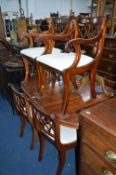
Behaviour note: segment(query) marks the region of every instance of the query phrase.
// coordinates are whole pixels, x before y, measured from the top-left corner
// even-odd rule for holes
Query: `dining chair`
[[[43,67],[43,69],[50,69],[55,72],[62,75],[64,83],[64,90],[62,107],[61,112],[64,115],[66,112],[69,100],[70,88],[70,79],[73,75],[73,77],[78,74],[84,75],[85,73],[89,72],[90,81],[91,95],[92,98],[96,98],[95,85],[95,80],[96,70],[98,65],[101,58],[102,53],[104,44],[104,40],[105,36],[108,17],[102,17],[101,20],[101,25],[98,32],[94,37],[90,37],[89,39],[83,38],[77,38],[70,40],[66,43],[66,49],[67,53],[50,54],[44,55],[41,56],[36,59],[38,63],[38,67]],[[93,56],[89,56],[81,53],[81,46],[84,45],[93,45],[93,48],[95,45],[95,52]],[[43,85],[44,81],[40,81],[39,83],[42,87],[46,85]],[[70,48],[72,48],[72,46],[75,50],[75,52],[70,52]],[[39,88],[40,90],[43,88]],[[42,76],[43,75],[39,76],[42,77]]]
[[[20,117],[21,121],[20,136],[21,138],[24,134],[24,132],[26,121],[27,120],[28,120],[32,127],[33,133],[31,145],[30,149],[31,148],[32,150],[35,146],[38,136],[38,134],[33,122],[33,118],[28,116],[27,113],[25,99],[26,98],[24,94],[19,87],[17,89],[14,84],[9,83],[9,87],[10,87],[12,91],[13,103],[14,106],[16,110]],[[31,112],[31,107],[30,110]]]
[[[58,161],[59,161],[56,175],[61,175],[65,163],[66,157],[66,151],[71,149],[76,148],[77,144],[77,129],[75,126],[73,129],[73,126],[66,122],[64,122],[63,118],[59,116],[56,116],[52,114],[47,112],[39,103],[37,103],[35,99],[30,99],[28,98],[26,102],[27,104],[27,109],[28,115],[32,115],[33,121],[34,119],[34,124],[38,132],[39,137],[40,141],[40,145],[39,158],[38,156],[39,161],[41,161],[43,156],[45,144],[45,141],[46,139],[55,146],[58,151],[59,155],[59,157]],[[29,106],[33,107],[32,108],[32,113],[30,113],[30,109]]]
[[[29,61],[33,61],[34,62],[36,58],[44,54],[50,54],[48,53],[56,54],[62,52],[62,50],[58,48],[55,47],[55,40],[40,40],[39,37],[40,39],[43,35],[45,37],[51,35],[49,34],[55,35],[58,39],[58,40],[62,41],[66,41],[70,39],[72,34],[71,30],[72,28],[72,24],[73,18],[71,17],[69,17],[69,19],[67,23],[67,25],[64,31],[60,33],[59,34],[55,33],[55,29],[53,28],[52,27],[49,31],[40,33],[29,33],[25,34],[21,37],[21,41],[24,41],[26,38],[29,44],[29,48],[23,49],[19,52],[22,54],[25,67],[25,80],[28,80],[29,70]],[[41,43],[42,44],[41,48],[40,46],[35,47],[34,45],[34,41]],[[39,42],[38,40],[39,38]]]

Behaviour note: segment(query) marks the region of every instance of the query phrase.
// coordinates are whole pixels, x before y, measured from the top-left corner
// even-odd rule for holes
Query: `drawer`
[[[106,59],[114,61],[116,61],[116,48],[114,49],[115,48],[112,49],[104,48],[102,56],[102,59]]]
[[[108,73],[112,74],[116,76],[116,61],[108,61],[110,60],[101,59],[99,64],[98,69],[99,69]]]
[[[86,163],[82,161],[81,162],[80,166],[79,169],[80,167],[79,172],[80,172],[79,175],[100,175],[98,174]]]
[[[111,48],[116,48],[116,38],[106,38],[105,41],[104,46]]]
[[[89,146],[84,143],[81,146],[81,162],[80,164],[84,162],[84,163],[88,164],[95,173],[99,175],[105,175],[105,173],[106,171],[112,173],[112,175],[115,175],[116,173],[116,167],[112,166],[113,165],[108,163],[110,162],[108,162],[101,157],[100,156],[100,155],[96,153],[96,152],[89,148]]]
[[[109,140],[105,141],[107,140],[103,137],[102,133],[99,133],[99,134],[90,130],[91,129],[83,128],[82,142],[87,144],[90,148],[91,149],[97,153],[100,157],[108,162],[112,166],[116,168],[116,159],[114,163],[114,159],[111,157],[114,156],[116,157],[116,142],[112,142],[114,143],[114,145],[111,143],[107,141]]]

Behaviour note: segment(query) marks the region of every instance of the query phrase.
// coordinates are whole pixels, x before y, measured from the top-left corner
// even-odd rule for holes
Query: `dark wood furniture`
[[[97,71],[99,74],[103,76],[106,84],[116,89],[116,38],[112,37],[105,37],[105,41],[104,46],[102,57],[99,64]]]
[[[107,30],[109,34],[109,36],[115,37],[116,27],[116,0],[92,0],[91,3],[91,7],[90,5],[91,11],[91,15],[94,16],[103,16],[108,15],[109,17],[109,21],[107,26]]]
[[[65,163],[66,157],[66,151],[76,147],[77,143],[77,133],[76,129],[78,126],[75,128],[75,124],[73,129],[73,124],[71,127],[70,124],[64,122],[62,118],[63,117],[53,115],[52,113],[48,113],[40,104],[36,102],[36,99],[29,98],[26,100],[27,106],[27,114],[33,118],[35,126],[38,132],[40,140],[40,146],[39,157],[39,161],[42,160],[45,145],[45,141],[46,139],[55,146],[58,151],[59,155],[59,161],[57,170],[56,175],[61,175]],[[31,106],[32,111],[30,111],[30,107],[28,106]],[[68,133],[70,134],[67,134]]]
[[[111,99],[110,99],[86,109],[86,110],[81,111],[79,115],[80,133],[80,141],[81,139],[80,146],[80,174],[78,175],[115,175],[116,173],[116,97]]]
[[[36,129],[34,125],[33,118],[28,115],[27,112],[26,103],[26,99],[25,95],[21,90],[20,88],[13,85],[14,84],[9,83],[9,87],[11,88],[12,92],[12,96],[11,96],[13,99],[13,104],[16,110],[20,117],[21,121],[20,136],[22,137],[24,134],[24,132],[26,120],[28,120],[32,127],[33,133],[31,145],[30,149],[31,148],[32,150],[35,146],[38,136],[37,130]],[[31,108],[29,105],[28,107],[31,112]]]
[[[91,15],[94,16],[102,16],[107,14],[109,17],[109,19],[107,27],[107,34],[105,38],[105,42],[104,47],[102,58],[100,61],[98,69],[98,72],[104,77],[105,81],[106,84],[116,89],[116,43],[115,45],[116,41],[116,0],[92,0],[91,3]]]
[[[15,83],[19,84],[24,78],[24,66],[22,58],[20,55],[18,50],[13,48],[12,45],[5,40],[4,39],[0,39],[0,44],[1,44],[3,48],[0,48],[0,95],[5,96],[3,97],[7,97],[8,93],[8,84],[9,82],[14,83]]]

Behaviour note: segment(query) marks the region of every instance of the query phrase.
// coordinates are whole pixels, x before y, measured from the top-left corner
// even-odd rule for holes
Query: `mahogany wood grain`
[[[79,116],[80,132],[80,141],[81,139],[80,146],[80,158],[81,156],[80,165],[80,175],[91,175],[91,171],[94,174],[101,175],[105,174],[106,170],[108,173],[108,171],[114,175],[116,172],[116,163],[111,160],[107,155],[107,152],[110,151],[116,156],[116,97],[114,97],[96,105],[89,108],[80,112]]]

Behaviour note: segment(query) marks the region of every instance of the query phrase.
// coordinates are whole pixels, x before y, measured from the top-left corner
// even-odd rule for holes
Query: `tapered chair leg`
[[[20,137],[23,137],[24,133],[25,125],[26,121],[25,116],[24,116],[20,114],[21,124],[20,133]]]
[[[40,133],[39,135],[40,143],[40,148],[38,160],[41,161],[42,159],[43,154],[45,145],[45,140],[44,135],[43,137]]]
[[[38,135],[38,133],[36,129],[34,127],[33,130],[33,136],[31,145],[31,149],[33,149],[35,146],[37,141]]]
[[[61,173],[63,169],[66,157],[66,153],[65,150],[61,150],[63,151],[59,151],[59,162],[57,171],[56,175],[61,175]]]
[[[61,112],[63,116],[66,112],[69,100],[70,86],[70,85],[69,81],[70,83],[69,78],[69,74],[66,72],[67,73],[63,74],[64,86],[64,95],[63,100],[62,109]]]
[[[91,93],[91,97],[93,98],[96,98],[95,83],[95,71],[92,71],[90,75],[90,85],[91,91],[90,89]]]
[[[75,89],[78,89],[77,80],[76,82],[76,77],[77,76],[73,75],[70,77],[71,81],[72,84]]]

